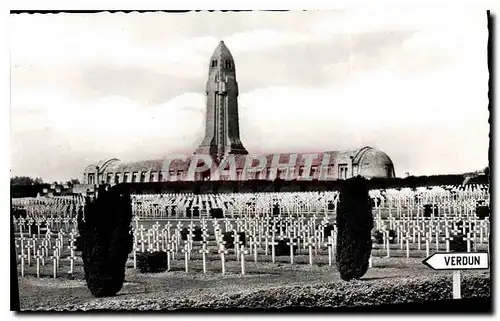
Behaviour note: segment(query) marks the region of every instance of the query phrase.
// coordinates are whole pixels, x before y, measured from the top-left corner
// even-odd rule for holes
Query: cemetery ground
[[[378,250],[374,250],[373,265],[360,281],[342,282],[335,266],[328,265],[328,257],[318,256],[314,265],[308,265],[308,255],[297,255],[293,265],[288,261],[289,257],[278,257],[274,265],[269,257],[261,256],[257,263],[248,258],[245,262],[246,275],[241,275],[241,263],[228,254],[225,275],[221,275],[221,261],[216,257],[207,258],[207,273],[203,275],[202,260],[190,260],[189,271],[185,271],[184,261],[179,257],[171,262],[171,271],[152,274],[143,274],[133,269],[133,260],[128,260],[124,286],[117,296],[106,298],[93,298],[85,283],[82,263],[80,259],[76,261],[73,276],[68,275],[69,263],[62,260],[57,278],[53,279],[52,266],[49,262],[40,268],[40,278],[36,278],[36,263],[26,267],[26,277],[18,277],[21,310],[27,311],[32,310],[70,311],[83,310],[168,310],[202,308],[253,308],[308,307],[335,307],[419,302],[452,298],[452,277],[450,271],[435,271],[422,264],[422,257],[405,258],[402,250],[401,257],[388,258],[376,255]],[[462,298],[490,297],[490,271],[462,271]]]
[[[372,265],[360,280],[349,282],[342,281],[335,265],[337,228],[330,229],[327,224],[336,221],[335,212],[308,194],[294,195],[310,203],[311,208],[283,207],[284,218],[267,212],[257,217],[252,215],[257,209],[238,213],[235,218],[213,219],[163,217],[161,213],[152,213],[143,199],[144,210],[136,210],[132,230],[134,234],[134,248],[129,255],[123,287],[116,297],[93,298],[85,283],[81,255],[75,245],[77,233],[76,220],[71,213],[52,219],[53,212],[62,213],[58,202],[41,205],[28,199],[20,202],[32,211],[30,215],[39,220],[16,223],[16,249],[21,310],[175,310],[203,308],[233,308],[336,307],[423,302],[437,300],[452,299],[452,271],[433,271],[421,262],[434,252],[490,252],[490,218],[480,217],[476,207],[478,201],[487,197],[472,190],[458,195],[456,200],[449,191],[436,195],[426,190],[421,201],[414,204],[415,194],[403,195],[399,190],[389,201],[374,209]],[[462,271],[461,298],[491,297],[490,271]],[[152,274],[143,272],[144,252],[162,252],[167,262],[155,262],[157,266],[170,267],[169,271]],[[431,217],[427,217],[424,210],[428,202],[438,205]],[[32,224],[45,222],[51,232],[44,232]],[[283,204],[297,204],[288,197],[282,198]],[[179,196],[173,195],[173,200],[177,205]],[[267,209],[266,199],[259,199]],[[291,237],[298,240],[291,242],[285,241]],[[158,201],[153,196],[150,205]],[[297,241],[297,252],[292,252]],[[244,232],[243,240],[238,232]],[[137,269],[133,266],[136,257]]]

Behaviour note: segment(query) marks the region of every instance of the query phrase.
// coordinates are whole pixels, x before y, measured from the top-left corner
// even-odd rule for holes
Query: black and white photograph
[[[206,10],[176,11],[10,12],[8,19],[10,66],[10,150],[11,290],[14,283],[19,311],[127,312],[173,312],[370,311],[376,307],[397,312],[427,312],[426,303],[445,313],[474,307],[479,312],[491,312],[492,287],[490,275],[492,240],[490,223],[491,139],[491,11],[475,9],[361,10],[352,9],[331,10],[235,11]]]

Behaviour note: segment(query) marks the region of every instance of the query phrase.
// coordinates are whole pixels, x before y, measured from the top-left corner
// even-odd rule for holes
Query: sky
[[[365,11],[320,11],[217,13],[108,13],[86,14],[10,15],[9,30],[11,69],[11,175],[41,177],[46,181],[64,181],[81,176],[86,165],[114,157],[127,161],[162,158],[173,153],[192,153],[203,139],[205,115],[205,89],[210,57],[220,40],[224,41],[234,57],[239,91],[240,136],[244,146],[252,154],[284,152],[319,152],[371,146],[384,151],[393,161],[397,176],[460,173],[484,168],[488,162],[488,89],[487,46],[488,35],[486,13],[478,10],[419,11],[375,10]]]

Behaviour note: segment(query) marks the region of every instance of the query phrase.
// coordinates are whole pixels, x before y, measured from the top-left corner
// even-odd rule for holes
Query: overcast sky
[[[184,152],[191,153],[201,141],[204,132],[205,104],[204,89],[208,72],[208,60],[220,40],[224,41],[234,56],[239,92],[240,134],[243,144],[250,153],[303,152],[350,149],[370,145],[387,153],[393,159],[397,176],[404,176],[405,172],[418,175],[472,171],[486,166],[488,161],[488,113],[487,26],[486,13],[479,11],[400,12],[382,11],[311,12],[188,13],[12,15],[10,21],[11,77],[11,175],[39,176],[48,181],[78,178],[89,163],[114,157],[127,161],[162,158],[170,153]]]

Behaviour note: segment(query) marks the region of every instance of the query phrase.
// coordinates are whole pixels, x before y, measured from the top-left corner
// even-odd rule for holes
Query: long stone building
[[[125,162],[115,158],[92,164],[86,167],[83,174],[83,184],[97,184],[103,182],[110,184],[133,182],[157,182],[187,180],[227,180],[231,179],[244,180],[255,179],[272,180],[278,177],[284,179],[298,179],[307,175],[313,179],[345,179],[358,175],[366,177],[395,177],[394,165],[388,155],[381,151],[368,146],[346,151],[328,151],[316,153],[316,157],[301,153],[293,153],[270,155],[260,155],[260,164],[258,160],[259,156],[251,156],[240,141],[238,106],[238,84],[236,80],[235,62],[227,46],[221,41],[211,57],[209,64],[209,74],[206,86],[206,122],[204,138],[195,152],[184,159],[173,159],[167,155],[165,159]],[[221,167],[229,159],[233,160],[234,171],[232,176],[223,174],[214,177],[213,167]],[[212,161],[211,169],[205,171],[195,170],[200,158],[209,157]]]

